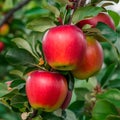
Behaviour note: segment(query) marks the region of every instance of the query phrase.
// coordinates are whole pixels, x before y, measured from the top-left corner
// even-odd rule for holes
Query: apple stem
[[[58,17],[57,19],[60,24],[63,25],[63,21],[61,17]]]

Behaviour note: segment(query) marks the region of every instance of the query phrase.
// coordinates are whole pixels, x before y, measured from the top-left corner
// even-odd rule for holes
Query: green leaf
[[[114,43],[117,39],[117,34],[114,30],[109,27],[107,27],[109,26],[101,22],[98,22],[97,26],[95,27],[100,30],[101,34],[108,40]]]
[[[120,79],[113,79],[115,80],[110,80],[108,84],[108,87],[113,88],[120,88]]]
[[[0,97],[2,97],[7,94],[9,93],[7,86],[5,83],[0,83]]]
[[[74,113],[70,110],[66,110],[66,116],[65,120],[76,120],[76,117]]]
[[[73,112],[74,112],[77,118],[79,117],[79,118],[84,115],[83,114],[84,110],[83,112],[84,106],[84,101],[76,101],[74,102],[70,105],[68,109],[69,109]]]
[[[19,47],[17,48],[22,48],[28,51],[33,55],[34,55],[32,51],[31,47],[27,41],[22,38],[15,38],[11,40]]]
[[[72,5],[72,3],[68,0],[53,0],[56,2],[63,4]]]
[[[45,17],[47,18],[41,18],[35,19],[30,22],[27,24],[27,28],[33,30],[33,31],[44,32],[49,29],[49,28],[54,27],[56,26],[53,21],[49,18]]]
[[[105,119],[108,120],[120,120],[120,116],[114,115],[110,115]]]
[[[87,17],[91,17],[95,16],[104,9],[100,8],[102,7],[88,6],[84,6],[86,7],[81,7],[77,9],[73,15],[72,22],[74,24],[78,23],[81,19],[82,20]]]
[[[13,65],[24,65],[22,66],[28,65],[26,66],[31,66],[36,63],[36,59],[27,51],[23,49],[15,48],[9,48],[5,55],[6,58],[8,62],[12,64]]]
[[[108,102],[109,101],[102,100],[98,100],[98,102],[97,100],[93,109],[92,114],[93,119],[98,120],[106,120],[107,116],[110,115],[118,115],[118,112],[114,105]]]
[[[19,109],[22,108],[26,107],[24,105],[24,104],[27,100],[26,96],[20,95],[14,95],[16,96],[12,97],[11,102],[11,106],[12,106]]]
[[[115,45],[115,46],[117,49],[120,55],[120,33],[118,31],[117,33],[117,40],[114,45]]]
[[[0,102],[0,119],[3,120],[21,120],[20,116],[19,116],[15,113],[7,106],[4,104]]]
[[[120,108],[120,91],[117,89],[110,89],[108,90],[107,90],[103,93],[97,95],[97,98],[100,99],[106,100],[113,104],[115,106],[119,108]]]
[[[59,18],[60,14],[60,12],[57,7],[53,6],[54,5],[49,4],[49,2],[45,0],[42,0],[42,7],[50,11],[54,14],[56,18]]]
[[[27,17],[33,18],[37,18],[38,16],[45,17],[45,16],[49,16],[50,12],[48,10],[39,8],[37,7],[30,9],[26,11],[25,11],[24,15]]]
[[[87,88],[75,88],[75,93],[77,98],[75,99],[83,101],[82,100],[84,101],[85,99],[85,95],[90,92],[89,91]]]
[[[114,11],[110,10],[108,10],[109,15],[111,16],[114,22],[116,27],[118,26],[120,19],[120,17],[118,13]]]
[[[109,79],[113,73],[116,67],[116,66],[115,62],[114,64],[112,64],[106,68],[105,72],[100,82],[102,84],[100,85],[104,87],[104,85],[108,83]]]
[[[13,0],[5,0],[3,7],[3,10],[8,10],[12,8],[13,8],[14,4],[13,6]]]

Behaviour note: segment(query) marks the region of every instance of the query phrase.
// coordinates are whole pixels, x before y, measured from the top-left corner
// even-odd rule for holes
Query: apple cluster
[[[87,24],[91,25],[91,27],[96,27],[97,22],[103,22],[113,29],[115,30],[115,27],[113,22],[109,16],[107,14],[103,13],[99,13],[97,16],[90,18],[85,19],[79,22],[75,25],[62,25],[51,28],[47,31],[43,37],[42,44],[43,51],[46,62],[47,62],[54,72],[48,71],[37,70],[30,73],[28,76],[26,83],[26,92],[29,102],[33,108],[37,109],[39,108],[45,111],[50,112],[51,112],[59,108],[65,109],[69,104],[70,100],[72,96],[72,92],[68,88],[68,81],[65,76],[58,72],[59,71],[71,71],[71,72],[75,78],[82,80],[82,79],[86,79],[94,75],[101,69],[103,62],[104,57],[103,56],[103,50],[101,45],[97,39],[92,36],[87,36],[83,33],[82,28],[83,26]]]

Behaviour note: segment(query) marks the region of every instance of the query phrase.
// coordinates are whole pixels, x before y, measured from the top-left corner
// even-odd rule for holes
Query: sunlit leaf
[[[76,10],[74,14],[72,19],[72,23],[75,24],[79,22],[81,20],[85,18],[95,16],[104,9],[100,8],[102,7],[97,7],[93,6],[95,7],[91,6],[84,6],[86,7],[81,7]]]
[[[38,18],[40,19],[35,19],[30,22],[27,24],[27,28],[33,30],[33,31],[44,32],[49,29],[49,28],[54,27],[56,26],[53,21],[49,18]]]
[[[106,120],[107,116],[110,115],[118,115],[118,112],[114,105],[108,102],[109,101],[102,100],[98,100],[95,104],[95,105],[92,112],[92,117],[96,120]]]

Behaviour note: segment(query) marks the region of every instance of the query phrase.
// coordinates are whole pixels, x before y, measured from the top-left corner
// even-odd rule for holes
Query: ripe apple
[[[67,81],[65,77],[59,73],[55,72],[51,72],[45,71],[36,70],[36,71],[31,72],[28,76],[26,83],[26,92],[29,102],[33,108],[37,109],[39,108],[47,112],[51,112],[59,108],[61,108],[60,107],[64,101],[67,95],[68,89]]]
[[[9,31],[9,27],[8,24],[3,24],[0,28],[0,35],[3,36],[7,35]]]
[[[96,26],[98,22],[102,22],[106,24],[111,28],[114,30],[115,30],[115,26],[113,21],[111,17],[107,14],[105,13],[99,13],[98,15],[90,18],[87,18],[78,22],[77,25],[79,28],[82,28],[87,24],[91,25],[91,27],[96,27]]]
[[[80,59],[81,60],[82,60],[86,49],[86,41],[83,32],[77,27],[73,25],[59,25],[61,26],[54,27],[47,31],[43,38],[42,45],[43,43],[43,52],[46,60],[49,65],[53,68],[59,70],[71,70],[75,69]]]
[[[71,100],[72,96],[72,91],[68,90],[67,95],[61,107],[62,110],[63,108],[63,110],[67,108]]]
[[[86,79],[90,77],[96,73],[100,70],[103,63],[103,50],[100,43],[93,37],[86,37],[87,43],[87,47],[86,52],[84,58],[82,62],[82,64],[78,65],[78,66],[75,71],[74,69],[72,72],[74,76],[75,77],[79,79]]]
[[[0,53],[4,48],[5,46],[3,42],[0,41]]]

